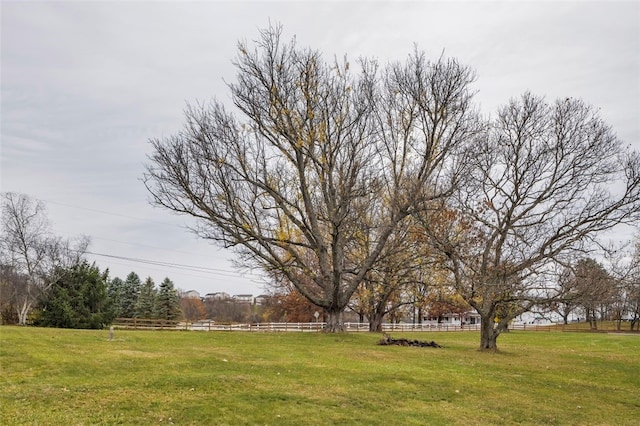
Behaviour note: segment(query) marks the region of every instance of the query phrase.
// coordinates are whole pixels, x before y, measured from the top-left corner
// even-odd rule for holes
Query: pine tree
[[[156,305],[156,312],[157,318],[172,320],[179,319],[181,316],[181,311],[178,293],[174,286],[174,284],[167,276],[160,285]]]
[[[132,318],[136,316],[136,306],[142,285],[140,278],[135,272],[130,272],[124,282],[122,296],[121,317]]]
[[[39,325],[52,327],[71,328],[82,328],[99,329],[110,323],[114,317],[107,294],[108,271],[101,272],[95,264],[90,265],[86,260],[70,268],[58,268],[55,275],[55,279],[51,284],[50,290],[41,304],[41,314],[35,323]]]
[[[124,292],[124,282],[120,277],[115,277],[110,280],[108,284],[107,295],[113,310],[113,314],[117,317],[115,318],[122,317]]]
[[[147,277],[141,288],[136,305],[136,316],[139,318],[153,318],[155,315],[155,309],[157,296],[157,292],[154,281],[151,277]]]

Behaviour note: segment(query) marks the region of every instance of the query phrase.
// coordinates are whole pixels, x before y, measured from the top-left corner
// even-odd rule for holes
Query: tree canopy
[[[405,61],[380,65],[373,59],[361,58],[355,66],[345,59],[325,60],[320,52],[282,41],[280,26],[262,31],[254,46],[239,42],[235,82],[228,83],[234,110],[217,100],[188,107],[184,129],[171,136],[153,139],[144,181],[155,205],[196,218],[192,230],[202,237],[235,249],[246,266],[263,268],[270,276],[288,280],[305,297],[327,313],[327,331],[343,331],[342,313],[362,283],[380,282],[378,316],[388,312],[386,299],[401,293],[392,287],[411,282],[407,273],[420,263],[413,260],[416,252],[428,253],[445,267],[458,294],[482,316],[481,349],[495,349],[498,335],[514,317],[545,300],[558,297],[559,290],[548,277],[574,253],[584,251],[597,234],[616,225],[637,220],[640,209],[640,156],[625,148],[594,108],[577,99],[568,98],[550,102],[529,93],[511,100],[492,118],[481,118],[473,102],[474,72],[454,59],[429,60],[416,48]],[[418,248],[404,237],[408,220],[420,223],[428,249]]]
[[[568,98],[549,103],[543,98],[527,93],[501,108],[482,139],[476,144],[467,160],[470,166],[468,178],[446,202],[446,207],[456,213],[449,227],[436,229],[429,220],[422,221],[434,243],[448,259],[447,265],[455,278],[457,291],[481,314],[483,327],[481,348],[495,349],[497,337],[512,319],[536,305],[560,296],[560,289],[550,275],[588,249],[588,244],[601,232],[621,223],[634,223],[640,214],[640,156],[624,147],[613,131],[599,116],[596,110],[580,100]]]
[[[453,59],[427,60],[422,52],[413,52],[406,61],[381,67],[374,60],[362,59],[355,68],[346,59],[326,61],[319,52],[281,41],[281,28],[270,28],[262,32],[254,48],[239,42],[236,82],[228,84],[237,114],[231,112],[219,101],[187,108],[185,129],[173,136],[151,140],[153,147],[144,180],[155,204],[198,219],[192,229],[200,236],[236,249],[246,264],[285,275],[305,297],[328,312],[328,331],[343,330],[342,312],[400,222],[431,200],[450,195],[463,174],[465,148],[480,130],[480,121],[471,104],[473,72]],[[368,246],[362,244],[363,232],[371,236]]]

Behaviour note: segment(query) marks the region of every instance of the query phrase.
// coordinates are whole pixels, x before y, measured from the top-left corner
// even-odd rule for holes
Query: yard
[[[477,352],[479,336],[476,332],[450,333],[396,333],[392,336],[435,341],[444,348],[378,346],[379,334],[267,333],[116,330],[114,341],[109,341],[108,331],[91,331],[10,327],[0,327],[0,357],[1,367],[0,420],[7,425],[215,424],[308,425],[345,424],[439,424],[571,424],[640,425],[640,336],[599,333],[544,333],[513,331],[498,338],[499,353]]]

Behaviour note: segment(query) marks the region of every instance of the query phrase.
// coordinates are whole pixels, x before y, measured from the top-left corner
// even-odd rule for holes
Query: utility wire
[[[85,253],[87,254],[132,262],[164,267],[193,272],[203,273],[237,278],[241,275],[233,275],[233,271],[224,270],[222,269],[175,263],[143,259],[100,253],[86,251]]]
[[[242,275],[228,270],[190,265],[143,259],[87,251],[86,254],[131,262],[144,264],[193,272],[236,278],[242,277]],[[178,228],[184,229],[184,225],[147,219],[98,209],[78,206],[59,202],[48,199],[41,199],[41,201],[52,204],[65,207],[99,213],[107,215],[142,221],[147,223],[151,222]],[[98,237],[94,238],[126,244],[135,245],[144,247],[160,249],[173,252],[194,255],[193,253],[184,252],[170,249],[151,246],[138,243],[133,243]],[[249,273],[248,275],[256,276],[257,275]]]

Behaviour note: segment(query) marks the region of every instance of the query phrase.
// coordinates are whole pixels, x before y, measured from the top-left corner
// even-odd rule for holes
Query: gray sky
[[[431,57],[453,56],[477,70],[477,99],[486,115],[495,111],[498,106],[528,90],[551,99],[576,96],[600,108],[603,117],[625,142],[640,150],[640,1],[536,2],[390,2],[307,1],[287,2],[114,2],[24,2],[3,0],[0,4],[1,24],[1,169],[0,190],[21,192],[45,201],[56,234],[70,238],[84,234],[92,237],[91,252],[120,258],[90,255],[102,269],[109,267],[112,276],[125,277],[131,270],[158,283],[168,275],[179,288],[201,292],[262,293],[260,278],[235,271],[229,261],[234,255],[198,239],[182,227],[189,220],[149,206],[147,193],[140,180],[150,147],[148,139],[172,134],[181,128],[185,103],[215,97],[226,102],[230,97],[223,80],[233,81],[235,73],[232,64],[237,40],[254,40],[269,21],[283,23],[285,39],[295,35],[299,44],[321,50],[329,58],[346,54],[349,58],[376,57],[381,63],[406,57],[415,43]],[[167,263],[210,268],[201,270],[172,268]],[[150,260],[164,265],[135,262],[121,258]]]

